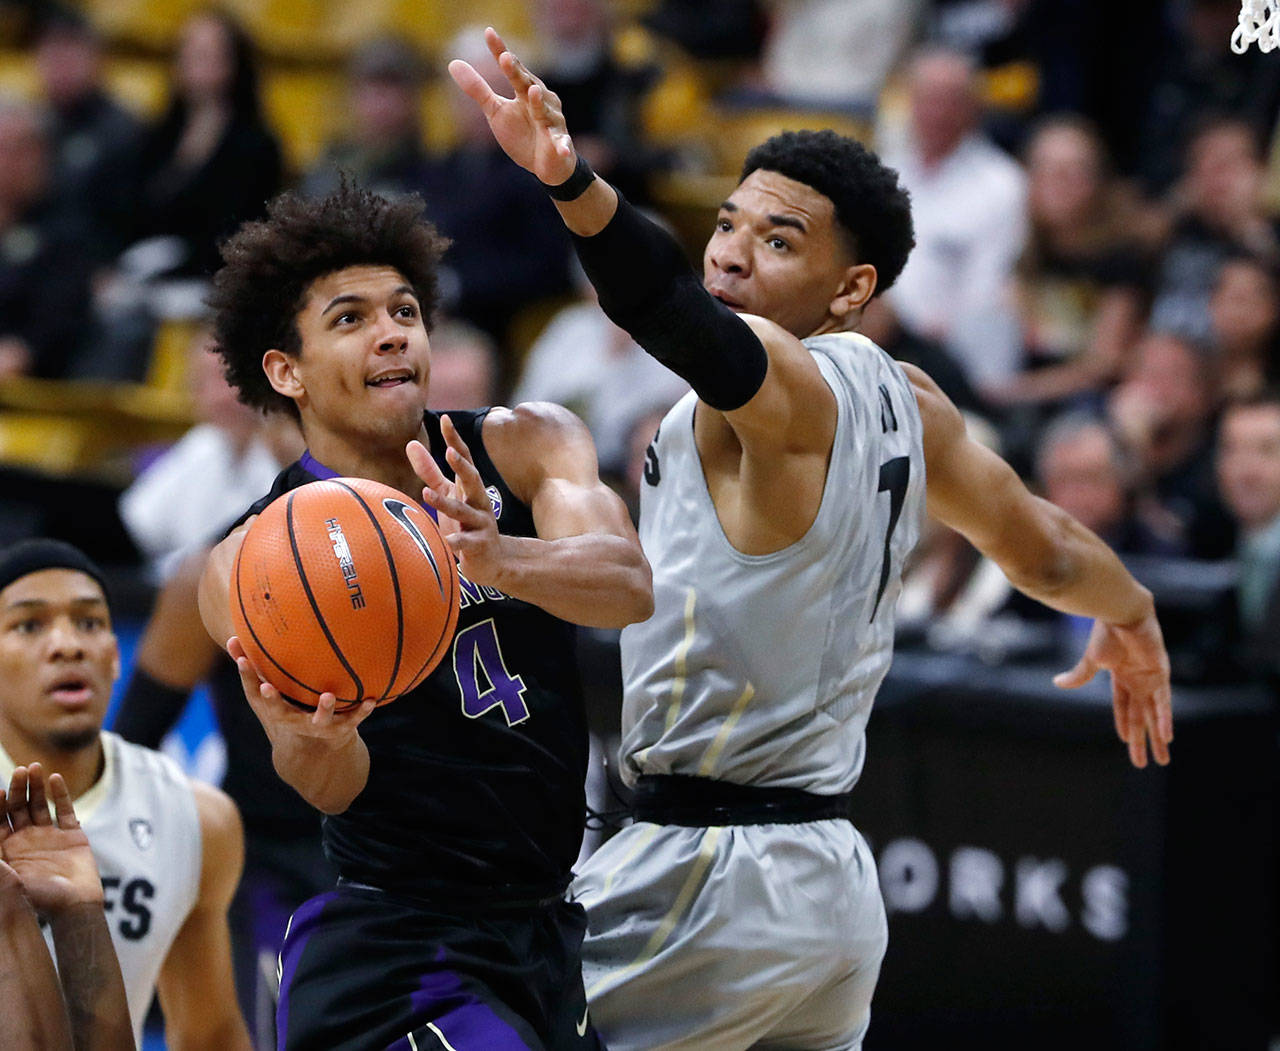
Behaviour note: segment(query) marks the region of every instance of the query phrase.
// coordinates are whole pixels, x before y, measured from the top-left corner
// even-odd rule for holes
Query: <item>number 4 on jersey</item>
[[[478,718],[495,707],[501,707],[509,725],[516,725],[529,717],[530,712],[523,699],[526,686],[521,678],[510,674],[505,664],[493,619],[488,619],[458,632],[454,642],[453,659],[455,675],[461,692],[463,713],[470,718]]]

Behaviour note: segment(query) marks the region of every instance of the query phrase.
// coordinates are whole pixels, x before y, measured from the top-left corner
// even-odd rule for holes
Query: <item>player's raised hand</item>
[[[1090,681],[1100,668],[1111,671],[1114,717],[1117,734],[1128,747],[1132,765],[1141,768],[1146,766],[1148,750],[1161,766],[1170,762],[1169,746],[1173,738],[1169,661],[1156,615],[1152,612],[1134,625],[1123,627],[1095,621],[1084,653],[1075,667],[1054,677],[1055,686],[1066,689],[1076,688]]]
[[[280,744],[311,742],[335,750],[346,746],[357,733],[358,727],[376,708],[376,702],[368,699],[359,705],[339,710],[334,693],[322,693],[314,711],[308,711],[294,706],[282,697],[276,687],[261,678],[249,660],[237,636],[231,636],[226,643],[227,652],[236,663],[245,697],[258,717],[274,747]]]
[[[32,763],[30,767],[16,767],[7,790],[0,786],[0,802],[5,816],[0,821],[0,855],[21,880],[27,896],[37,911],[50,914],[84,904],[100,904],[103,900],[102,885],[89,842],[76,817],[69,791],[61,775],[56,773],[47,780],[40,763]],[[48,802],[51,798],[56,814],[50,816]]]
[[[451,483],[443,474],[428,451],[417,440],[408,444],[406,452],[415,471],[424,483],[423,500],[438,512],[442,533],[458,561],[460,572],[474,583],[496,585],[503,566],[502,537],[498,530],[492,503],[469,449],[446,414],[441,419],[441,430],[447,444],[446,459],[456,475]]]
[[[576,155],[564,118],[559,98],[508,49],[497,32],[491,27],[484,33],[490,50],[514,92],[514,98],[507,98],[496,93],[480,73],[467,62],[456,59],[449,63],[449,72],[460,88],[480,106],[498,143],[511,159],[547,185],[558,185],[569,179],[575,169]]]

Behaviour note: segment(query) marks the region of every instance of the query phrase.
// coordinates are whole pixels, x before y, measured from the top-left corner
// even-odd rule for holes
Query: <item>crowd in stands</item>
[[[1074,4],[1071,25],[1042,0],[720,0],[716,3],[540,0],[525,6],[523,46],[561,98],[581,151],[629,195],[672,223],[696,259],[705,227],[739,160],[734,129],[831,124],[869,139],[912,191],[917,245],[894,290],[868,310],[863,330],[896,356],[926,368],[1008,459],[1127,554],[1224,559],[1245,549],[1257,524],[1242,520],[1218,477],[1224,408],[1259,397],[1278,378],[1280,235],[1270,141],[1280,103],[1280,63],[1229,51],[1235,0],[1151,1],[1120,13],[1095,0]],[[309,61],[262,48],[232,13],[202,7],[174,25],[161,95],[143,110],[112,95],[110,63],[139,49],[99,29],[92,2],[77,8],[46,3],[4,20],[10,66],[25,66],[28,91],[0,93],[0,377],[137,382],[148,378],[166,321],[198,322],[221,239],[283,188],[318,196],[350,178],[385,194],[417,193],[452,244],[446,260],[434,402],[551,399],[576,409],[595,433],[603,464],[627,492],[647,427],[684,389],[604,318],[574,263],[563,229],[536,183],[501,156],[477,111],[441,76],[444,59],[465,57],[502,89],[479,28],[456,15],[433,53],[422,49],[423,35],[376,27],[338,55],[320,45],[310,61],[336,83],[324,98],[293,97],[287,119],[326,131],[308,155],[263,96],[274,71]],[[185,550],[202,545],[293,441],[273,438],[220,400],[198,349],[187,367],[199,425],[172,450],[139,452],[120,512],[156,582]],[[908,615],[941,614],[986,572],[959,544],[935,541],[918,560],[934,598]],[[175,505],[167,484],[195,456],[226,499],[158,527],[155,508]],[[1119,21],[1143,31],[1122,72],[1102,61],[1121,46]],[[994,591],[979,606],[1003,609]]]

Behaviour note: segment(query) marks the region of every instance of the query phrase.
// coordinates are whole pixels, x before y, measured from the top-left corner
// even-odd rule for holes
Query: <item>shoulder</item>
[[[550,475],[578,479],[589,472],[591,482],[596,479],[598,472],[594,442],[585,424],[570,410],[548,402],[530,401],[511,407],[494,407],[486,416],[483,426],[483,439],[490,459],[518,497],[527,503],[543,479]]]
[[[933,450],[943,449],[965,437],[965,425],[961,413],[951,400],[925,371],[910,363],[898,362],[904,373],[915,397],[921,418],[926,456]]]

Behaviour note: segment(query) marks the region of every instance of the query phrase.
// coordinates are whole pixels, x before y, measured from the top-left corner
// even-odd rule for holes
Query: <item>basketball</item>
[[[278,498],[265,509],[248,530],[232,568],[232,613],[237,635],[252,665],[294,706],[312,711],[325,691],[337,696],[336,711],[352,708],[369,699],[385,704],[413,688],[435,668],[451,642],[459,612],[459,584],[455,561],[433,519],[415,501],[389,486],[359,478],[338,478],[306,484]]]

